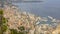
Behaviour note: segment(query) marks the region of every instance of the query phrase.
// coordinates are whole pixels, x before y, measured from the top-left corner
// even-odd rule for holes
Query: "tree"
[[[18,34],[17,30],[15,29],[10,29],[11,33],[12,34]]]
[[[26,31],[24,26],[21,26],[17,28],[20,30],[18,34],[27,34],[29,32]]]
[[[0,34],[4,34],[4,33],[7,29],[7,23],[6,25],[7,20],[3,15],[3,10],[0,10]]]
[[[17,28],[22,31],[25,30],[24,26],[20,26],[20,27]]]

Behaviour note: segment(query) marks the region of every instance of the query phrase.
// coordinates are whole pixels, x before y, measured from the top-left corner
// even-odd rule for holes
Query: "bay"
[[[37,15],[40,16],[46,17],[47,16],[51,16],[57,19],[60,19],[60,0],[43,0],[43,2],[35,2],[23,3],[20,2],[16,3],[12,3],[16,5],[23,11],[29,12]]]

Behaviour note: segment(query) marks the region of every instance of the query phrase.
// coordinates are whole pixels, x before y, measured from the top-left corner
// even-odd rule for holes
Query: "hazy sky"
[[[39,0],[23,0],[26,1],[41,1]]]
[[[14,1],[41,1],[41,0],[14,0]],[[12,0],[13,1],[13,0]]]

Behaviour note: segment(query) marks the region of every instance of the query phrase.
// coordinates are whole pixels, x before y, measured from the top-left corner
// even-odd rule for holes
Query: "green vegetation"
[[[27,34],[26,30],[25,32],[25,27],[23,26],[18,27],[19,31],[20,30],[18,34]]]
[[[17,28],[22,31],[25,30],[24,26],[20,26],[20,27]]]
[[[11,33],[12,34],[24,34],[24,32],[19,31],[19,32],[15,29],[10,29]]]
[[[3,15],[3,10],[0,10],[0,15]]]
[[[17,28],[20,30],[19,32],[15,29],[10,29],[11,33],[12,34],[27,34],[27,32],[25,30],[24,26],[21,26]]]
[[[10,29],[11,33],[12,34],[18,34],[17,30],[15,29]]]
[[[3,10],[0,10],[0,34],[4,34],[4,32],[6,32],[8,28],[7,25],[8,20],[3,16]],[[24,26],[21,26],[17,28],[21,31],[17,31],[16,29],[10,29],[11,34],[27,34],[26,30],[25,32],[25,27]]]
[[[6,23],[8,20],[6,18],[2,17],[2,23]]]
[[[17,34],[26,34],[24,32],[20,32]]]
[[[18,34],[27,34],[29,32],[25,31],[25,27],[23,26],[18,27],[19,31],[20,30]]]
[[[4,34],[5,31],[6,33],[7,27],[7,23],[6,25],[7,20],[4,16],[3,18],[3,10],[0,10],[0,34]]]
[[[7,29],[7,25],[2,25],[1,27],[3,32],[5,32]]]

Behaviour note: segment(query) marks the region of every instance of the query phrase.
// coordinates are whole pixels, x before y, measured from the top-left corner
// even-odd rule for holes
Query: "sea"
[[[29,12],[36,15],[44,17],[49,16],[54,17],[52,18],[60,19],[60,0],[41,0],[41,2],[39,2],[40,0],[34,2],[32,1],[34,0],[30,0],[33,2],[28,2],[29,1],[25,2],[18,1],[20,2],[16,1],[18,2],[13,2],[13,4],[18,6],[18,8],[19,8],[23,11]]]

